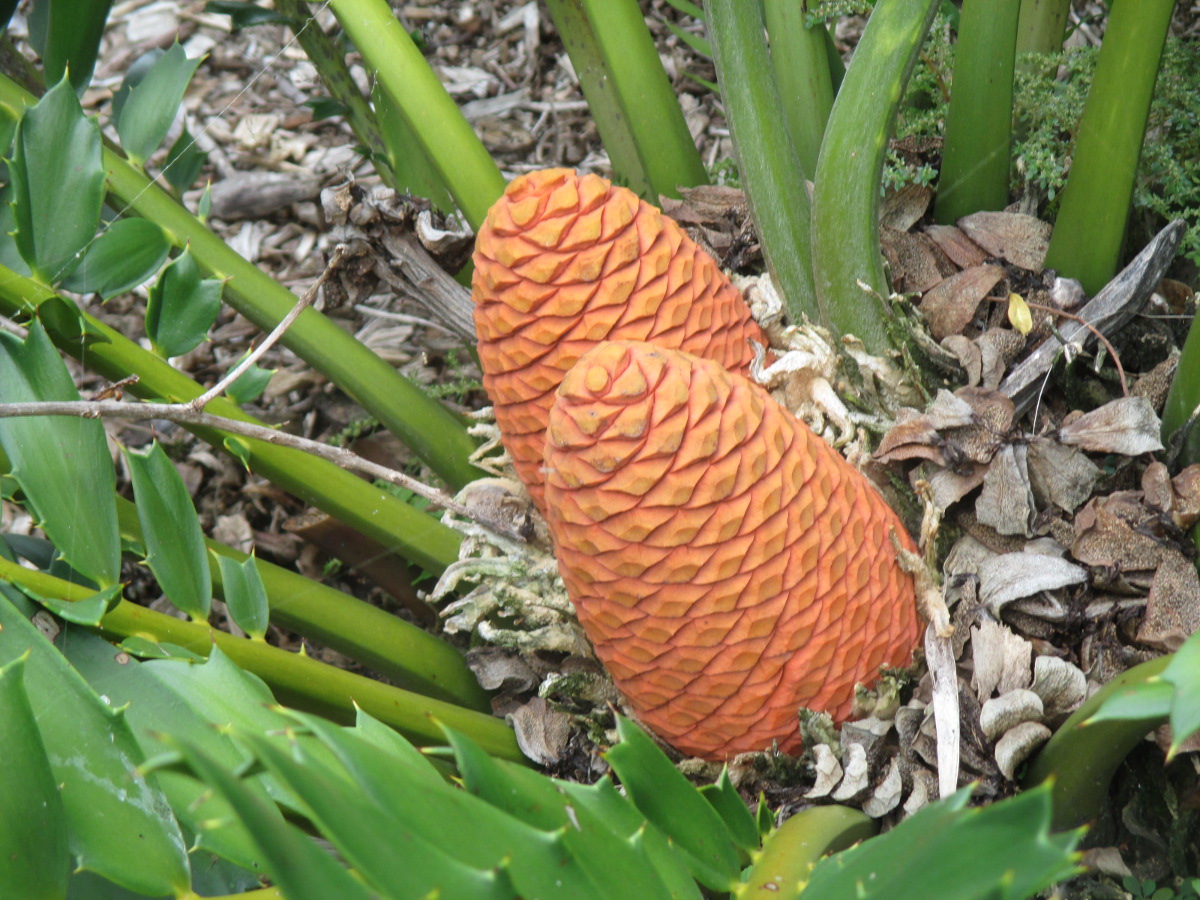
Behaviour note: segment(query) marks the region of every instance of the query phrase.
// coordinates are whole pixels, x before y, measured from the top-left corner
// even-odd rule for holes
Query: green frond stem
[[[657,205],[659,194],[678,198],[678,188],[707,183],[707,173],[636,0],[546,0],[548,8],[566,48],[618,180]]]
[[[267,593],[272,621],[345,655],[384,676],[406,690],[484,712],[490,711],[489,699],[457,650],[427,631],[366,602],[259,558],[256,564]],[[142,531],[134,504],[118,496],[117,511],[122,538],[141,542]],[[249,555],[211,539],[205,539],[210,553],[243,562]],[[223,592],[221,568],[210,555],[210,569],[215,590]]]
[[[362,55],[367,67],[405,119],[411,131],[437,168],[438,173],[472,228],[478,229],[491,206],[502,194],[505,183],[498,167],[409,35],[384,0],[332,0],[330,7],[347,35]],[[398,154],[405,148],[389,147],[389,153]]]
[[[949,224],[973,212],[1002,210],[1008,203],[1012,135],[1014,66],[1020,0],[964,0],[960,19],[951,98],[946,120],[946,133],[934,215],[939,222]]]
[[[407,445],[455,490],[483,474],[467,461],[475,446],[460,419],[322,314],[310,308],[304,311],[283,336],[282,343],[327,377]],[[131,212],[157,223],[177,247],[187,246],[205,273],[225,281],[223,295],[230,305],[265,331],[272,329],[294,306],[298,299],[287,289],[238,254],[165,191],[110,148],[102,150],[108,190],[123,213]],[[0,102],[20,111],[35,99],[0,73]]]
[[[804,171],[779,112],[781,102],[765,34],[760,5],[732,0],[711,0],[706,5],[708,33],[713,49],[723,104],[738,161],[742,181],[771,275],[787,306],[792,321],[799,323],[804,315],[821,324],[828,324],[827,310],[820,304],[814,291],[810,244],[810,207]]]
[[[1027,53],[1048,54],[1056,53],[1062,50],[1070,6],[1070,0],[1021,0],[1021,4],[1016,49],[1017,54]]]
[[[803,5],[790,0],[764,0],[765,22],[770,44],[770,58],[790,137],[804,172],[810,175],[815,172],[820,146],[833,101],[830,67],[826,49],[828,36],[822,23],[806,28],[806,13]]]
[[[294,450],[252,440],[233,438],[211,429],[195,428],[193,432],[215,447],[230,450],[227,439],[244,453],[244,459],[251,469],[302,500],[313,505],[429,571],[437,573],[456,560],[461,539],[456,532],[389,493],[328,462]],[[126,389],[135,396],[162,402],[184,402],[199,396],[204,390],[184,374],[93,317],[81,312],[78,319],[70,318],[66,316],[40,315],[47,332],[57,346],[100,374],[117,382],[136,372],[140,380]],[[0,314],[22,317],[38,313],[44,303],[65,304],[51,289],[0,266]],[[230,401],[218,397],[206,409],[216,415],[251,422],[257,421]]]
[[[791,817],[764,839],[762,848],[742,883],[735,889],[733,896],[741,900],[771,896],[783,900],[800,897],[816,864],[826,855],[844,850],[878,833],[878,824],[861,811],[842,806],[812,806]]]
[[[1063,276],[1077,278],[1089,294],[1095,294],[1112,278],[1118,268],[1136,173],[1163,48],[1176,0],[1114,0],[1072,155],[1072,163],[1045,263]]]
[[[907,81],[926,35],[940,6],[937,0],[889,0],[875,6],[833,105],[817,167],[812,207],[812,270],[818,301],[836,332],[856,335],[871,353],[882,354],[890,346],[883,318],[888,313],[859,286],[859,281],[883,298],[889,294],[879,242],[878,211],[882,173],[888,144]]]
[[[106,638],[118,640],[134,637],[175,644],[206,656],[215,643],[237,665],[263,679],[281,702],[346,723],[353,723],[357,707],[399,731],[417,745],[442,745],[445,741],[439,722],[465,733],[492,755],[518,762],[526,761],[510,728],[494,717],[405,691],[329,665],[300,653],[292,653],[262,642],[234,636],[201,623],[183,621],[122,600],[101,619],[99,630]],[[25,587],[40,595],[71,602],[82,600],[92,593],[89,589],[0,558],[0,580]]]
[[[1161,432],[1164,445],[1169,447],[1175,433],[1187,424],[1200,407],[1200,326],[1194,317],[1189,329],[1163,411]],[[1183,466],[1200,462],[1200,420],[1192,426],[1181,446],[1180,461]]]
[[[1105,685],[1076,710],[1041,749],[1030,765],[1023,780],[1026,787],[1031,787],[1052,779],[1053,815],[1053,831],[1064,831],[1094,820],[1100,813],[1108,793],[1109,784],[1118,766],[1149,732],[1167,721],[1166,713],[1148,708],[1141,717],[1088,722],[1107,701],[1124,692],[1137,690],[1159,676],[1173,658],[1169,655],[1144,663],[1126,671]]]

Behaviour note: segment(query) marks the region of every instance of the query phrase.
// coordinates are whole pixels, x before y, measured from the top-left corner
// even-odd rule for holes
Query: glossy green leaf
[[[1111,694],[1094,714],[1088,718],[1085,727],[1107,722],[1134,721],[1140,722],[1149,719],[1165,719],[1169,716],[1175,691],[1172,685],[1160,678],[1134,683]]]
[[[1161,679],[1174,689],[1169,718],[1172,730],[1172,742],[1168,755],[1173,757],[1182,743],[1200,728],[1200,633],[1192,635],[1174,654]]]
[[[67,564],[102,587],[110,587],[119,581],[120,547],[114,498],[115,474],[102,425],[98,420],[69,417],[14,417],[0,419],[0,443],[10,462],[10,472],[24,492],[26,505]],[[65,366],[40,324],[34,323],[24,341],[9,333],[0,333],[0,399],[9,402],[81,399]]]
[[[166,359],[188,352],[204,340],[220,308],[222,286],[219,280],[202,278],[199,268],[189,250],[185,251],[166,267],[150,290],[146,310],[146,331],[156,353]]]
[[[160,642],[137,636],[131,636],[124,639],[118,646],[122,650],[134,656],[144,659],[176,659],[193,662],[203,662],[207,657],[186,648],[167,642]]]
[[[205,5],[206,12],[230,16],[232,26],[235,30],[265,24],[285,23],[287,18],[274,10],[266,8],[248,0],[210,0]]]
[[[220,795],[235,811],[259,848],[266,872],[289,900],[372,900],[368,890],[337,863],[331,855],[292,826],[279,820],[275,808],[256,794],[248,785],[198,747],[184,743],[180,747],[182,755],[199,780]]]
[[[122,585],[113,585],[85,599],[74,601],[68,601],[50,597],[41,596],[26,588],[22,588],[22,592],[60,618],[70,622],[93,627],[98,626],[102,618],[121,598]]]
[[[415,776],[436,779],[442,778],[437,764],[397,732],[359,708],[356,714],[355,731],[365,739],[392,755],[397,761],[413,770]]]
[[[593,808],[574,805],[561,784],[527,768],[493,759],[459,733],[446,729],[466,789],[495,807],[527,824],[544,831],[563,829],[565,843],[585,868],[590,868],[595,878],[602,881],[608,872],[620,872],[623,887],[628,896],[642,898],[699,897],[698,888],[676,856],[658,857],[667,863],[660,872],[658,861],[645,842],[632,840],[639,830],[626,834],[619,821],[609,822],[596,815]]]
[[[411,834],[441,849],[447,856],[472,869],[488,872],[506,859],[512,881],[524,896],[571,898],[611,897],[617,900],[630,896],[607,876],[597,874],[573,854],[561,831],[543,831],[508,816],[474,796],[443,783],[433,782],[423,773],[416,779],[402,777],[404,772],[386,752],[356,734],[310,715],[296,715],[330,749],[359,788],[363,799],[397,820],[392,833]],[[423,852],[414,845],[411,863]],[[299,793],[299,786],[288,784]]]
[[[178,195],[191,188],[201,173],[208,156],[207,152],[201,150],[188,129],[184,128],[169,150],[164,164],[161,170],[162,175]]]
[[[31,20],[31,33],[36,34],[35,41],[43,61],[43,69],[47,83],[56,83],[68,74],[74,89],[81,91],[90,81],[95,65],[101,38],[113,0],[42,0],[34,5],[34,19],[39,20],[37,25]]]
[[[126,450],[125,457],[133,488],[143,538],[148,552],[146,561],[170,603],[196,620],[206,620],[211,607],[212,583],[203,533],[192,501],[180,475],[158,442],[154,441],[144,453]]]
[[[69,869],[66,817],[59,792],[38,727],[36,716],[24,689],[23,678],[26,657],[20,656],[0,667],[0,757],[3,761],[0,771],[0,884],[9,895],[34,900],[55,900],[66,896]]]
[[[262,640],[267,629],[269,613],[267,594],[254,557],[250,557],[240,562],[225,556],[218,557],[223,587],[223,594],[229,613],[235,624],[253,638]]]
[[[180,44],[174,43],[153,65],[137,85],[133,87],[121,108],[116,124],[122,147],[131,162],[140,166],[152,155],[162,142],[175,117],[187,86],[201,59],[189,59]]]
[[[727,766],[724,766],[719,778],[714,784],[701,787],[699,792],[721,816],[735,843],[742,849],[748,852],[759,848],[760,840],[757,825],[745,802],[739,794],[729,778]]]
[[[195,665],[183,661],[140,663],[106,641],[83,630],[66,628],[57,643],[72,664],[96,691],[106,697],[115,706],[127,706],[125,716],[146,757],[156,757],[166,749],[156,736],[162,733],[194,744],[223,766],[236,767],[246,760],[246,754],[216,728],[236,718],[245,721],[259,720],[261,729],[277,727],[285,722],[262,703],[267,694],[241,687],[247,676],[214,650],[212,660]],[[197,846],[248,868],[261,868],[261,857],[256,846],[227,803],[190,778],[172,771],[160,770],[155,775],[177,818],[195,834]],[[266,804],[271,799],[259,780],[248,780],[245,787]],[[277,810],[271,819],[281,820]]]
[[[87,249],[79,264],[62,285],[69,290],[83,294],[95,293],[105,300],[128,291],[144,283],[156,273],[168,257],[170,245],[161,228],[149,219],[131,218],[112,222]]]
[[[68,823],[68,844],[79,868],[90,869],[127,888],[154,896],[177,893],[187,887],[190,879],[184,838],[165,798],[155,782],[137,770],[144,757],[125,717],[103,701],[19,609],[7,590],[0,598],[0,664],[30,653],[26,667],[25,686],[64,805]]]
[[[267,387],[276,370],[260,368],[257,364],[251,364],[226,390],[226,394],[232,401],[240,406],[258,399]]]
[[[621,741],[604,755],[622,782],[631,801],[642,814],[676,843],[695,879],[712,890],[729,891],[738,880],[739,870],[737,851],[730,832],[721,816],[670,762],[643,731],[626,718],[618,716],[617,725]]]
[[[16,225],[15,240],[21,255],[40,280],[52,285],[68,275],[78,262],[78,255],[94,237],[104,196],[104,182],[99,125],[94,119],[86,117],[69,82],[61,81],[25,112],[18,127],[9,172],[13,189],[13,211]]]
[[[346,785],[340,773],[318,766],[299,748],[283,749],[278,743],[256,735],[240,735],[274,776],[296,793],[323,834],[370,885],[389,898],[420,898],[440,890],[440,896],[504,900],[518,896],[505,879],[499,879],[490,866],[473,867],[455,858],[454,849],[420,828],[407,827],[403,819],[364,795],[351,804],[345,802]],[[405,788],[408,772],[402,767],[392,773],[398,787]],[[433,803],[429,812],[436,815],[439,811]],[[455,791],[445,784],[445,791]]]
[[[753,865],[744,873],[740,896],[747,898],[765,897],[768,893],[780,900],[792,900],[803,891],[815,865],[827,854],[850,848],[857,842],[874,836],[878,831],[878,825],[861,811],[836,805],[810,807],[790,816],[779,828],[771,830],[764,839],[762,851],[756,855]]]
[[[945,800],[925,807],[882,836],[868,840],[818,863],[803,894],[805,900],[843,900],[849,896],[863,900],[929,900],[931,885],[936,885],[937,900],[1019,900],[1033,896],[1040,890],[1079,872],[1075,850],[1082,833],[1077,831],[1051,835],[1051,794],[1044,786],[987,807],[967,808],[970,791],[967,787]]]

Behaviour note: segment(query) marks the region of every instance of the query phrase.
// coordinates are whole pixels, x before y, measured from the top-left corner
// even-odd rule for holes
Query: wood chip
[[[952,645],[949,638],[939,637],[931,622],[927,628],[925,636],[925,649],[927,662],[933,681],[932,707],[937,736],[937,764],[940,798],[949,797],[957,788],[960,763],[960,727],[958,681]]]

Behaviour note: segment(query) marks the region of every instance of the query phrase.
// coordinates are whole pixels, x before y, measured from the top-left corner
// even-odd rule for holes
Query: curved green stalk
[[[337,668],[299,653],[292,653],[262,642],[234,636],[204,624],[180,620],[122,600],[102,618],[98,630],[111,640],[138,637],[175,644],[206,656],[215,643],[236,664],[266,681],[279,701],[347,723],[353,722],[357,707],[398,730],[418,745],[440,745],[446,743],[439,722],[467,734],[492,755],[515,761],[525,762],[512,731],[499,719],[437,700],[429,699]],[[74,602],[90,597],[92,590],[0,558],[0,580],[27,588],[43,596]]]
[[[812,259],[814,283],[819,302],[837,331],[856,335],[871,353],[884,353],[889,345],[884,322],[885,310],[857,284],[861,282],[881,296],[889,294],[878,237],[878,209],[883,162],[905,85],[926,34],[940,5],[936,0],[882,0],[875,6],[833,105],[817,167],[812,208]]]
[[[390,494],[328,462],[298,451],[237,437],[237,446],[244,448],[247,465],[277,485],[432,572],[438,572],[456,560],[461,539],[456,532]],[[136,373],[140,380],[126,389],[137,397],[179,403],[199,396],[204,391],[196,382],[85,312],[78,321],[88,333],[85,337],[72,329],[75,319],[64,321],[58,316],[40,317],[54,343],[97,372],[115,381]],[[51,289],[0,266],[0,312],[9,316],[26,315],[48,302],[62,303]],[[206,408],[210,413],[249,422],[257,421],[226,398],[217,398]],[[216,447],[225,448],[225,433],[198,427],[190,430]]]
[[[819,806],[806,809],[788,819],[765,839],[757,858],[733,893],[733,897],[745,899],[769,897],[784,900],[801,896],[814,866],[825,856],[848,848],[877,834],[879,825],[861,811],[841,806]]]
[[[792,0],[764,0],[765,22],[770,42],[770,57],[786,123],[792,143],[805,173],[814,173],[822,139],[833,101],[830,66],[826,50],[828,35],[821,23],[807,28],[805,6]]]
[[[455,490],[482,475],[468,460],[475,447],[462,422],[445,407],[428,396],[354,338],[317,311],[306,309],[283,336],[282,343],[338,385],[345,393],[393,432]],[[295,305],[297,298],[287,289],[238,254],[167,193],[107,146],[102,152],[108,191],[122,206],[122,213],[132,212],[158,223],[177,247],[187,246],[205,273],[225,281],[224,296],[230,305],[264,330],[271,330]],[[0,73],[0,102],[19,110],[35,99]]]
[[[1176,0],[1114,0],[1072,155],[1072,163],[1045,263],[1065,276],[1077,278],[1090,295],[1097,292],[1116,274],[1138,163],[1163,47]]]
[[[950,223],[979,210],[1002,210],[1008,203],[1011,149],[1014,63],[1020,0],[963,0],[955,59],[953,87],[947,118],[943,158],[939,179],[935,215],[939,222]]]
[[[344,654],[393,681],[400,688],[485,712],[490,711],[489,699],[457,650],[436,636],[377,607],[260,558],[256,563],[267,593],[272,621]],[[142,531],[133,502],[117,497],[117,511],[122,537],[141,542]],[[205,542],[210,552],[242,563],[249,555],[207,538]],[[209,560],[215,590],[223,591],[221,567]]]
[[[401,112],[412,131],[437,167],[440,176],[472,228],[479,229],[489,208],[502,194],[505,184],[504,179],[488,152],[407,33],[384,0],[331,0],[330,6],[345,32],[361,53],[369,69]]]
[[[678,198],[678,187],[708,183],[707,174],[636,0],[547,0],[547,6],[567,49],[617,177],[654,204],[660,194]]]
[[[1121,694],[1137,690],[1158,677],[1170,662],[1172,656],[1164,656],[1129,669],[1105,685],[1068,718],[1037,755],[1023,779],[1025,786],[1031,787],[1052,778],[1053,816],[1053,831],[1064,831],[1094,820],[1101,810],[1113,775],[1119,765],[1150,731],[1167,721],[1166,712],[1149,708],[1143,717],[1088,722],[1108,700]]]
[[[1161,432],[1164,445],[1169,446],[1174,433],[1186,424],[1200,405],[1200,326],[1197,319],[1192,320],[1163,411]],[[1200,461],[1200,422],[1190,429],[1181,447],[1180,461],[1184,467]]]
[[[779,112],[781,101],[773,74],[759,4],[727,0],[710,0],[706,5],[707,24],[723,101],[745,191],[771,274],[794,322],[799,323],[804,315],[821,324],[828,324],[827,311],[814,291],[810,244],[810,207],[804,172]]]
[[[1070,7],[1070,0],[1021,0],[1016,49],[1017,54],[1027,53],[1052,54],[1061,51]]]

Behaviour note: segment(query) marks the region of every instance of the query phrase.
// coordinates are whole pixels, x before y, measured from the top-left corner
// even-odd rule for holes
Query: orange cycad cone
[[[641,719],[683,753],[715,759],[778,745],[786,752],[798,751],[797,707],[827,710],[839,721],[849,714],[856,682],[872,682],[881,665],[906,666],[917,640],[918,624],[912,579],[901,571],[888,534],[913,547],[900,521],[865,478],[757,385],[709,360],[639,342],[608,342],[589,351],[564,379],[551,412],[545,451],[546,505],[564,582],[598,654]]]
[[[732,371],[746,372],[753,357],[748,339],[768,343],[742,299],[717,266],[671,219],[627,190],[594,175],[580,176],[566,168],[536,171],[515,179],[491,210],[477,238],[473,287],[478,345],[486,389],[494,405],[497,422],[518,473],[543,511],[541,471],[545,429],[555,390],[581,354],[605,339],[643,340],[713,359]]]

